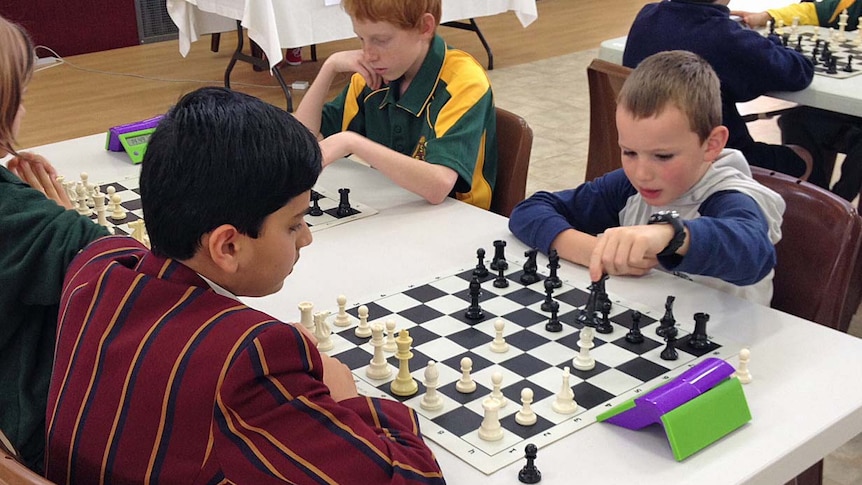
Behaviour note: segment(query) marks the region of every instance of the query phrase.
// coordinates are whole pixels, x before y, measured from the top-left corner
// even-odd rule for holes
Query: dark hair
[[[311,189],[320,174],[322,157],[317,140],[298,120],[283,110],[251,96],[225,89],[208,87],[184,95],[161,121],[149,141],[142,165],[140,185],[143,212],[153,253],[183,261],[191,258],[200,247],[202,236],[223,224],[231,224],[240,232],[256,239],[266,217],[286,205],[293,198]]]

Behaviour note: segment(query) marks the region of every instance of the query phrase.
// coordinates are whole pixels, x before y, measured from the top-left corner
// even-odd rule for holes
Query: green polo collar
[[[399,107],[409,112],[415,116],[419,116],[425,106],[430,100],[439,79],[447,48],[445,42],[439,35],[435,35],[428,52],[417,74],[404,94],[400,99],[396,99],[401,78],[390,83],[389,89],[380,106],[381,109],[389,103],[394,103]]]

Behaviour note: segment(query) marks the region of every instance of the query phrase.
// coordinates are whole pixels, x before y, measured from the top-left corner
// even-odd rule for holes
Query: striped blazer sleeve
[[[361,397],[334,402],[322,380],[322,366],[320,355],[296,328],[288,325],[277,325],[267,329],[239,350],[227,364],[217,394],[214,412],[213,447],[225,478],[234,482],[265,483],[277,481],[316,484],[352,483],[399,484],[445,484],[435,458],[421,437],[418,422],[412,410],[398,402]]]

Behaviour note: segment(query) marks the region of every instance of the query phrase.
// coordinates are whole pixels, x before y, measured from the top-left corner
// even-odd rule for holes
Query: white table
[[[355,37],[350,19],[339,4],[327,6],[327,0],[167,0],[167,8],[170,16],[178,28],[180,52],[184,56],[188,54],[191,44],[203,34],[235,30],[236,20],[240,20],[243,27],[247,28],[249,37],[261,47],[273,68],[281,59],[281,49],[300,47]],[[538,16],[535,0],[443,0],[442,22],[446,22],[493,15],[512,10],[525,27],[534,21]]]
[[[820,75],[815,75],[811,84],[804,90],[793,92],[769,92],[769,96],[805,105],[842,113],[858,116],[862,116],[862,75],[841,79]],[[603,41],[600,46],[598,55],[601,59],[618,64],[622,64],[623,53],[625,48],[626,36]],[[849,38],[858,33],[847,33]],[[862,64],[855,60],[858,69]]]
[[[859,371],[862,367],[862,340],[659,272],[640,278],[613,278],[608,290],[659,308],[667,293],[678,295],[674,311],[678,316],[700,311],[711,313],[710,332],[728,337],[751,348],[754,382],[744,387],[754,420],[681,463],[674,460],[665,437],[657,428],[636,432],[598,422],[541,450],[537,462],[546,483],[635,483],[642,484],[783,483],[862,431],[862,387],[859,383]],[[502,217],[451,199],[435,207],[391,183],[378,172],[349,161],[340,161],[325,170],[319,183],[325,187],[350,186],[352,197],[381,211],[377,215],[315,233],[315,242],[303,250],[300,262],[279,294],[248,300],[249,304],[286,321],[298,321],[297,302],[307,299],[324,308],[334,307],[336,294],[349,295],[350,300],[372,299],[380,293],[423,282],[442,271],[475,261],[475,248],[490,248],[493,239],[507,239],[507,253],[521,255],[527,248],[511,236]],[[114,180],[139,172],[122,153],[105,152],[102,133],[33,149],[49,158],[66,177],[76,177],[79,171],[88,171],[92,180]],[[518,484],[517,474],[524,461],[519,461],[488,477],[435,444],[431,444],[450,485]],[[587,284],[588,274],[583,268],[564,263],[559,275]]]

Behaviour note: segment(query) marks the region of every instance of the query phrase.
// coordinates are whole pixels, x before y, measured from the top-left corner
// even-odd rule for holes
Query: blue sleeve
[[[712,195],[701,204],[699,210],[701,217],[683,222],[690,231],[690,248],[684,257],[660,258],[660,262],[666,269],[718,278],[739,286],[754,284],[766,276],[776,263],[776,251],[769,237],[769,225],[758,205],[750,196],[736,191],[722,191]]]
[[[509,224],[510,231],[524,243],[547,254],[554,239],[562,232],[568,229],[575,229],[581,232],[596,235],[611,227],[619,226],[619,214],[625,205],[628,198],[636,192],[621,169],[609,173],[590,182],[585,183],[576,188],[554,193],[542,191],[536,193],[516,206],[510,217]]]

